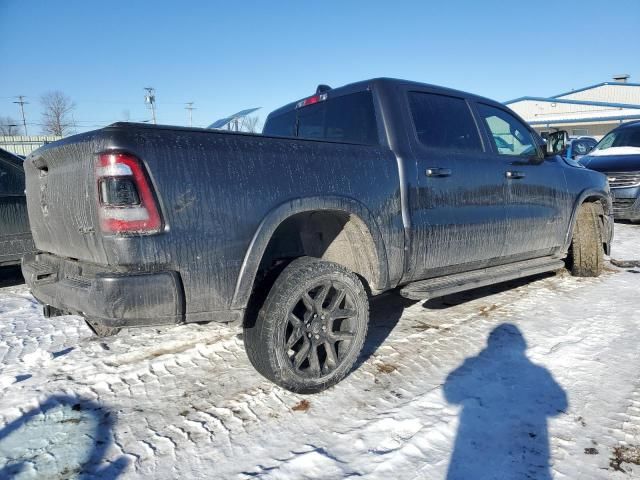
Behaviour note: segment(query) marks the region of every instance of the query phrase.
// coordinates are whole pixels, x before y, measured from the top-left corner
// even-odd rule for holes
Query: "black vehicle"
[[[32,253],[35,249],[30,231],[26,205],[25,188],[25,180],[23,166],[23,159],[0,148],[0,266],[18,265],[23,255],[27,253]]]
[[[262,135],[224,132],[202,129],[120,123],[44,146],[26,159],[28,205],[36,247],[43,252],[24,259],[22,271],[35,297],[44,304],[46,315],[81,314],[98,334],[109,334],[124,326],[211,321],[243,321],[246,352],[257,370],[272,381],[296,392],[317,392],[337,382],[349,372],[360,353],[368,326],[368,297],[396,288],[407,298],[422,299],[562,268],[566,260],[574,275],[599,275],[612,235],[611,207],[606,177],[543,151],[542,139],[509,109],[494,101],[449,89],[394,79],[375,79],[332,89],[321,85],[316,94],[270,113]],[[493,138],[500,137],[510,146],[505,152],[499,150]]]
[[[573,138],[569,140],[566,150],[566,157],[574,160],[578,161],[584,156],[588,154],[595,147],[598,142],[594,138],[588,137],[580,137],[578,138]]]
[[[605,173],[608,177],[613,198],[613,209],[615,218],[640,222],[640,120],[621,125],[607,134],[589,154],[580,160],[583,165],[590,169]]]

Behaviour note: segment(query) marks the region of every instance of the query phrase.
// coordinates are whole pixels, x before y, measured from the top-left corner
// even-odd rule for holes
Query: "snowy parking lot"
[[[338,386],[315,396],[295,395],[274,386],[256,373],[245,356],[239,328],[216,324],[123,330],[117,337],[95,339],[79,317],[68,316],[46,319],[24,285],[12,285],[11,273],[4,272],[0,297],[0,478],[265,478],[282,479],[362,477],[380,479],[404,478],[447,479],[521,478],[540,479],[640,478],[640,262],[640,225],[617,224],[611,263],[601,278],[574,278],[562,272],[422,302],[410,302],[390,293],[372,301],[370,333],[358,368]]]

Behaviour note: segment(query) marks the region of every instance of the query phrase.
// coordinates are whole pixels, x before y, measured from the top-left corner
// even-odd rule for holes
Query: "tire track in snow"
[[[513,322],[521,328],[530,345],[528,353],[532,360],[549,368],[570,395],[570,409],[549,423],[556,474],[578,471],[582,478],[601,478],[608,470],[608,450],[628,436],[635,411],[629,406],[630,390],[612,388],[605,377],[620,374],[636,380],[638,373],[612,354],[638,339],[636,320],[623,325],[612,325],[609,317],[620,292],[627,292],[637,276],[625,272],[596,279],[578,279],[562,276],[540,278],[532,283],[511,283],[512,289],[494,287],[420,304],[390,296],[374,301],[369,358],[340,385],[320,395],[305,397],[280,390],[258,376],[249,364],[234,330],[222,325],[171,327],[128,331],[114,339],[91,341],[77,316],[46,320],[18,310],[14,319],[0,313],[0,319],[11,326],[8,334],[30,339],[40,349],[76,347],[72,352],[42,365],[39,371],[30,369],[20,360],[32,347],[13,346],[10,356],[18,362],[0,367],[11,373],[30,373],[34,377],[6,386],[0,413],[3,422],[20,415],[19,407],[58,391],[69,391],[98,400],[111,408],[117,419],[114,435],[118,454],[123,452],[136,458],[127,472],[129,477],[192,477],[204,471],[215,471],[218,478],[258,475],[268,478],[299,472],[303,466],[323,479],[332,474],[383,478],[400,477],[442,478],[455,437],[459,409],[444,402],[441,387],[449,372],[484,347],[488,332],[500,323]],[[601,447],[600,454],[586,457],[582,451],[594,438]],[[308,412],[292,412],[291,408],[305,398],[311,403]],[[595,309],[586,307],[596,295],[611,298]],[[64,332],[58,340],[53,332],[62,325]],[[174,450],[171,456],[159,447]]]

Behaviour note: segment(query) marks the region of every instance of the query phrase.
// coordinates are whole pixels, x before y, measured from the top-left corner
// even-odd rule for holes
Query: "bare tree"
[[[70,97],[59,91],[51,91],[42,95],[40,101],[43,109],[42,114],[43,131],[48,134],[63,136],[67,135],[73,132],[72,112],[75,107],[75,104]]]
[[[16,120],[9,116],[4,117],[0,117],[0,135],[5,135],[12,136],[21,135],[21,130],[20,126]]]
[[[246,116],[242,118],[242,120],[239,129],[241,131],[253,133],[257,133],[258,129],[259,117],[257,116]]]

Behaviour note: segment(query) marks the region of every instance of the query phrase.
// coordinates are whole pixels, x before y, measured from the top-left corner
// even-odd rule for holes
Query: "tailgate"
[[[103,264],[108,263],[100,232],[97,207],[96,182],[94,172],[94,165],[97,158],[96,153],[101,150],[102,144],[95,132],[72,137],[41,148],[30,155],[24,163],[26,182],[27,205],[34,241],[37,249],[64,257],[73,258]]]

